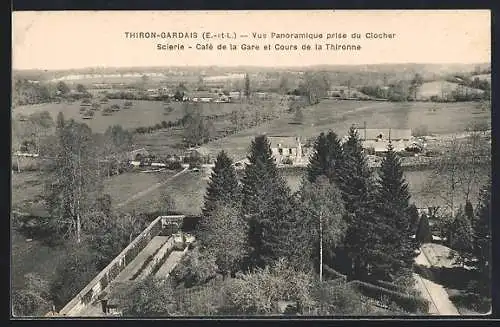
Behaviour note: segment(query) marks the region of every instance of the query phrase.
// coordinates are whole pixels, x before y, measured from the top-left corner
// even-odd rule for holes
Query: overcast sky
[[[489,62],[491,57],[490,12],[485,10],[449,11],[296,11],[168,12],[134,12],[120,11],[70,12],[13,12],[13,69],[67,69],[89,67],[110,67],[144,66],[223,65],[292,66],[334,64],[421,63],[478,63]],[[207,43],[201,37],[202,32],[233,32],[237,35],[255,32],[269,33],[267,40],[253,40],[251,35],[247,38],[221,42],[212,39],[211,43],[258,44],[262,47],[266,44],[295,44],[299,46],[304,43],[360,44],[362,49],[356,52],[326,51],[242,51],[198,51],[191,49],[180,51],[161,51],[156,49],[156,43],[182,44],[186,46]],[[347,33],[358,33],[377,32],[396,33],[396,39],[378,40],[282,40],[269,38],[270,32],[283,33]],[[198,40],[125,39],[125,32],[136,32],[140,31],[171,32],[198,32]]]

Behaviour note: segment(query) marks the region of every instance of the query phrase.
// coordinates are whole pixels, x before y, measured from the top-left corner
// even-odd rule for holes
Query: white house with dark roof
[[[268,141],[269,140],[273,157],[277,163],[282,163],[286,159],[290,159],[293,163],[300,162],[303,157],[303,150],[301,142],[300,137],[296,136],[267,136]]]

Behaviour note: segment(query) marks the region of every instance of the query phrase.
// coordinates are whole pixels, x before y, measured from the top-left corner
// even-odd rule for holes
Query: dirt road
[[[421,292],[422,296],[427,299],[430,303],[429,314],[434,315],[460,315],[457,309],[454,305],[450,300],[448,294],[442,285],[440,285],[417,274],[413,274],[417,282],[416,285],[417,289]],[[422,250],[417,258],[415,259],[415,263],[421,265],[428,267],[432,267],[429,261]]]

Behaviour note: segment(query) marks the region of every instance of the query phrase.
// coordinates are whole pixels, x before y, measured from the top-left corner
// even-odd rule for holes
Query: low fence
[[[142,250],[143,250],[153,237],[159,234],[162,227],[161,222],[163,216],[159,216],[140,234],[115,258],[111,261],[109,265],[105,268],[84,288],[70,301],[60,310],[59,314],[62,316],[77,316],[80,311],[88,305],[92,303],[109,284],[137,255]]]

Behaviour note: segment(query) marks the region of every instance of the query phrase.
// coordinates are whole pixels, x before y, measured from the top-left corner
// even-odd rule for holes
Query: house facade
[[[289,159],[292,163],[296,163],[301,161],[303,157],[303,147],[299,136],[267,136],[270,143],[272,154],[274,158],[277,163],[283,163]]]

